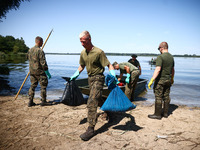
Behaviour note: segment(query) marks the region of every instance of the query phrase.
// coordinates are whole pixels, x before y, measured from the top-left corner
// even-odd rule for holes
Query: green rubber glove
[[[115,82],[116,80],[115,84],[121,83],[117,80],[116,75],[114,70],[111,70],[109,71],[111,75],[115,77]]]
[[[70,81],[74,80],[78,77],[80,73],[79,74],[79,70],[77,70],[73,75],[72,77],[71,75]]]
[[[125,80],[126,83],[129,83],[130,78],[130,74],[128,73],[127,72],[127,76]]]
[[[148,85],[148,88],[151,89],[151,85],[153,84],[154,80],[152,77]]]
[[[51,75],[47,69],[45,72],[45,73],[47,76],[49,80],[51,77]]]

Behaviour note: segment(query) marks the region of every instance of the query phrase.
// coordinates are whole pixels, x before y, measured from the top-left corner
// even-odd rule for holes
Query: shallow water
[[[171,89],[171,93],[170,95],[172,104],[178,104],[192,106],[200,106],[200,58],[189,58],[175,57],[175,74],[174,83]],[[47,62],[49,67],[49,71],[53,77],[49,81],[47,91],[47,95],[48,93],[47,99],[54,100],[59,99],[62,95],[65,85],[64,86],[65,80],[61,78],[64,76],[69,77],[76,71],[79,65],[79,55],[46,55]],[[28,61],[18,63],[9,63],[3,64],[9,67],[10,71],[9,75],[0,75],[0,78],[4,80],[10,82],[6,85],[10,88],[5,88],[1,91],[0,95],[15,95],[19,89],[25,77],[28,72]],[[142,74],[139,78],[151,79],[155,68],[155,66],[149,64],[149,60],[153,57],[142,57],[138,56],[138,59],[141,65],[142,69]],[[153,90],[146,89],[148,90],[142,94],[135,100],[148,104],[154,103],[154,97]],[[127,56],[107,56],[111,63],[115,61],[120,62],[125,62],[131,58]],[[20,94],[27,94],[30,86],[30,79],[28,78],[21,91]],[[81,74],[78,78],[83,78],[87,77],[86,68]],[[36,97],[39,97],[40,90],[38,85],[36,89]],[[107,66],[104,75],[108,74],[108,70]],[[116,74],[119,74],[119,71],[116,71]]]

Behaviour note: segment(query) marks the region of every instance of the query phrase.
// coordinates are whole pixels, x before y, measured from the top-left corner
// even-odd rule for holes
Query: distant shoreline
[[[10,53],[6,54],[4,53],[0,53],[0,60],[3,60],[7,58],[8,57],[13,57],[16,56],[14,57],[18,56],[16,57],[20,56],[22,57],[26,56],[26,53]],[[104,53],[108,56],[131,56],[133,53],[108,53]],[[148,53],[134,53],[134,54],[136,54],[138,56],[156,57],[160,54]],[[45,52],[46,55],[80,55],[80,53],[51,53]],[[200,55],[192,54],[194,55],[187,54],[183,54],[185,55],[172,55],[175,57],[187,57],[200,58]]]
[[[133,53],[105,53],[107,56],[131,56]],[[51,55],[80,55],[80,53],[46,53],[44,54]],[[135,54],[138,56],[147,56],[151,57],[154,56],[154,57],[159,55],[160,54],[146,53],[134,53]],[[192,55],[186,54],[182,55],[172,55],[175,57],[191,57],[200,58],[200,55],[196,55],[194,54]]]

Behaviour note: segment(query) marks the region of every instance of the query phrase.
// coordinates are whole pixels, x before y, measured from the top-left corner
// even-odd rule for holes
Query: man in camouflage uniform
[[[174,59],[172,55],[168,52],[168,46],[167,42],[162,42],[159,46],[158,50],[160,51],[161,55],[158,56],[156,62],[156,67],[153,75],[148,85],[149,89],[151,89],[151,86],[155,80],[154,86],[155,102],[155,111],[153,115],[148,115],[149,118],[154,119],[161,119],[162,109],[162,105],[164,101],[164,113],[163,115],[166,119],[168,116],[168,111],[170,102],[170,98],[169,96],[170,92],[170,88],[174,81]]]
[[[35,39],[35,45],[33,48],[29,49],[28,54],[29,65],[30,77],[31,85],[29,91],[29,100],[28,107],[34,106],[36,105],[33,101],[34,96],[35,92],[35,88],[37,87],[38,83],[39,82],[41,89],[41,99],[42,101],[41,106],[47,105],[46,104],[46,90],[48,83],[47,75],[50,80],[51,76],[48,70],[48,68],[45,57],[44,51],[40,48],[43,44],[43,40],[41,37],[37,36]]]
[[[134,99],[134,94],[135,88],[137,84],[137,80],[138,82],[140,72],[137,67],[136,67],[130,63],[128,62],[119,63],[115,62],[113,64],[114,69],[120,69],[120,75],[118,79],[119,82],[122,78],[124,73],[127,74],[126,81],[125,79],[126,85],[125,90],[125,94],[129,99],[131,101],[135,100]]]
[[[137,55],[135,54],[133,54],[131,55],[132,59],[129,59],[128,62],[132,64],[140,70],[140,76],[141,74],[141,67],[139,61],[135,58],[137,58]]]
[[[86,66],[88,77],[88,81],[90,89],[90,92],[87,104],[88,114],[87,120],[89,124],[89,126],[85,133],[81,134],[80,137],[82,140],[86,141],[93,137],[95,135],[94,130],[97,120],[97,109],[98,105],[101,101],[102,96],[102,92],[105,78],[103,73],[105,69],[105,66],[108,66],[111,75],[115,76],[114,68],[113,67],[110,63],[105,54],[102,50],[92,45],[91,38],[89,31],[84,31],[78,36],[80,37],[80,41],[82,45],[85,49],[81,52],[79,63],[80,65],[78,69],[71,78],[71,80],[72,80],[76,79]]]

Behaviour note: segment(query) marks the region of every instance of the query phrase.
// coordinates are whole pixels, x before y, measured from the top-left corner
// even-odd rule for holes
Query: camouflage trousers
[[[42,100],[46,100],[46,89],[48,84],[48,80],[46,74],[39,75],[35,75],[31,74],[30,77],[31,85],[29,91],[29,98],[31,101],[34,97],[35,93],[35,88],[37,87],[38,83],[39,82],[41,89],[41,96]]]
[[[138,78],[139,80],[140,71],[138,70],[133,71],[131,73],[131,75],[129,83],[130,84],[126,83],[125,90],[125,94],[129,99],[131,101],[135,100],[134,99],[134,94],[135,88],[137,84]]]
[[[89,124],[89,126],[94,127],[96,125],[97,119],[97,109],[98,105],[102,102],[102,92],[105,78],[104,75],[96,75],[94,76],[88,77],[88,81],[90,89],[90,93],[87,104],[88,114],[87,120]]]
[[[157,82],[155,80],[154,89],[155,98],[155,102],[157,105],[161,105],[162,107],[163,102],[169,104],[170,102],[170,95],[169,97],[170,93],[171,81],[169,80],[161,80]]]

